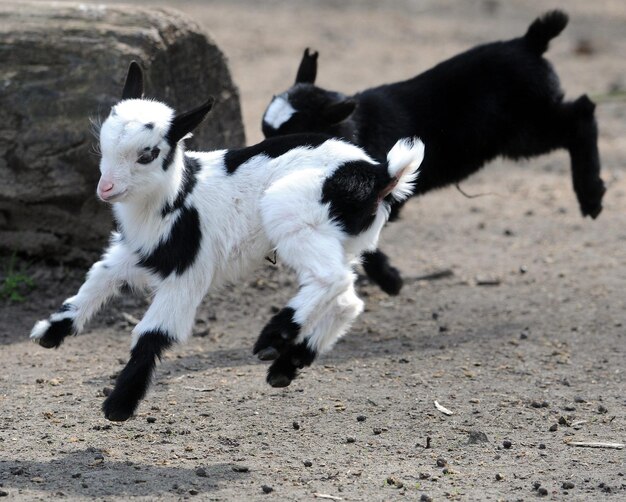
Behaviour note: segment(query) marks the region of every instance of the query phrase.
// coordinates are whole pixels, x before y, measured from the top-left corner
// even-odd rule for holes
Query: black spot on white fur
[[[256,156],[261,155],[271,158],[276,158],[297,147],[317,147],[329,139],[327,135],[309,134],[298,134],[276,139],[269,139],[253,146],[239,149],[235,149],[227,151],[224,156],[224,162],[226,170],[229,174],[233,174],[239,166]]]
[[[197,182],[197,175],[201,169],[201,165],[198,159],[185,155],[184,158],[182,180],[176,199],[171,203],[166,204],[162,210],[162,216],[164,217],[168,214],[180,209],[184,204],[187,198],[192,192]]]
[[[202,237],[199,214],[195,207],[184,206],[180,210],[175,222],[167,238],[160,242],[149,255],[141,255],[138,265],[145,267],[165,278],[174,272],[180,275],[193,265],[199,251]]]
[[[334,221],[340,224],[343,230],[350,235],[358,235],[370,227],[374,220],[377,207],[380,202],[379,197],[380,192],[392,181],[386,169],[381,169],[380,165],[362,161],[354,161],[345,163],[336,170],[323,184],[321,202],[330,204],[330,214]]]
[[[133,415],[140,401],[145,395],[150,384],[156,364],[156,360],[160,358],[164,350],[171,346],[172,342],[167,334],[158,330],[143,333],[131,353],[130,359],[117,378],[114,390],[107,398],[103,404],[103,410],[107,419],[114,421],[125,421]]]

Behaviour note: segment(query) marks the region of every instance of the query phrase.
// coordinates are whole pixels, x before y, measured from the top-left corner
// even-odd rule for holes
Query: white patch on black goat
[[[272,100],[265,113],[263,119],[267,124],[275,129],[278,129],[290,119],[296,111],[288,100],[286,95],[279,95]]]

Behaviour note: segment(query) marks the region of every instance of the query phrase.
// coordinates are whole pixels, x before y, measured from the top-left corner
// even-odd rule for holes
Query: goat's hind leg
[[[403,285],[403,280],[398,269],[392,266],[387,255],[378,249],[376,250],[363,253],[362,258],[362,266],[368,278],[382,289],[386,293],[390,295],[398,295]]]
[[[331,229],[326,235],[318,229],[316,233],[305,232],[292,234],[289,238],[282,239],[277,248],[279,256],[288,265],[297,271],[300,285],[298,293],[263,329],[254,347],[254,352],[260,359],[274,361],[268,372],[267,382],[276,387],[286,387],[295,377],[298,369],[311,364],[318,353],[328,350],[349,324],[362,310],[362,302],[355,296],[353,286],[355,277],[347,260],[341,242],[336,238],[337,229]]]
[[[329,350],[334,344],[348,329],[351,324],[363,310],[363,303],[357,296],[352,285],[343,293],[337,296],[314,327],[307,333],[302,332],[293,344],[287,345],[268,369],[267,382],[274,387],[283,387],[289,385],[297,375],[298,370],[310,365],[318,354]]]

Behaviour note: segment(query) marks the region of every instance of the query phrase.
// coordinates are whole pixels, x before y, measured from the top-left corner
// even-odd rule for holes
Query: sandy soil
[[[195,337],[163,358],[154,387],[133,420],[120,424],[106,422],[99,410],[104,391],[125,362],[133,319],[140,317],[148,301],[126,297],[113,302],[92,324],[88,333],[50,352],[27,341],[29,329],[77,289],[85,270],[31,264],[27,270],[38,286],[23,303],[2,303],[0,315],[0,494],[16,500],[48,500],[53,496],[71,500],[329,500],[533,500],[625,500],[625,450],[571,447],[571,441],[626,442],[626,313],[626,180],[626,102],[607,93],[626,88],[626,7],[622,1],[568,1],[571,24],[548,51],[571,98],[585,91],[601,99],[598,109],[605,180],[610,184],[602,216],[594,222],[581,219],[571,188],[567,155],[562,151],[521,164],[496,162],[461,186],[465,193],[486,195],[471,200],[452,187],[407,204],[401,220],[385,229],[382,244],[408,280],[400,297],[389,298],[364,280],[358,286],[368,308],[346,338],[285,390],[275,390],[264,384],[265,366],[252,358],[251,347],[262,325],[294,292],[293,276],[280,265],[268,265],[247,282],[209,295],[198,314]],[[241,93],[248,139],[260,140],[259,121],[270,96],[291,85],[302,49],[309,45],[321,50],[319,84],[351,93],[366,86],[407,77],[473,44],[518,35],[545,7],[543,2],[453,1],[252,2],[178,3],[213,35],[228,56]],[[435,409],[434,400],[454,412],[449,416]],[[446,270],[442,279],[430,280],[424,275]]]

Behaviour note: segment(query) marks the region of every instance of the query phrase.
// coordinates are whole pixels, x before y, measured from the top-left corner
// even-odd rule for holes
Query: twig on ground
[[[449,415],[453,415],[453,412],[440,404],[435,399],[434,404],[437,410],[449,416]]]
[[[576,441],[572,441],[566,444],[572,446],[583,447],[596,448],[615,449],[619,449],[619,450],[623,449],[626,445],[619,443],[592,442]]]

